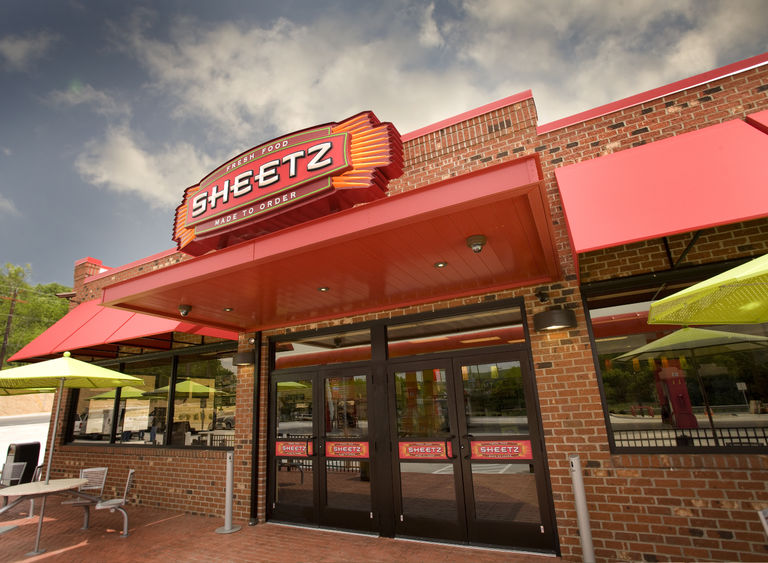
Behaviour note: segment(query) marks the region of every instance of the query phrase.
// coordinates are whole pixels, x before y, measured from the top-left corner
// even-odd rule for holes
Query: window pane
[[[591,311],[606,401],[615,442],[618,447],[768,447],[768,414],[764,406],[768,400],[768,333],[766,325],[728,325],[679,329],[627,323],[638,328],[621,333],[610,329],[604,320],[608,311]],[[622,317],[611,310],[610,314],[617,318]],[[647,311],[647,303],[641,307]]]
[[[283,369],[314,365],[325,365],[344,362],[371,360],[371,344],[370,333],[367,329],[307,337],[297,340],[277,342],[276,347],[276,369]]]
[[[412,323],[398,324],[388,327],[388,353],[391,358],[445,351],[500,345],[524,341],[524,333],[521,321],[521,314],[518,308],[489,311],[480,311],[469,314],[417,321]]]
[[[500,362],[489,364],[462,365],[461,370],[465,411],[467,423],[468,433],[475,436],[511,434],[528,434],[529,431],[521,368],[519,362]]]
[[[446,372],[442,369],[432,369],[407,372],[397,372],[395,375],[398,437],[430,437],[449,434],[450,427],[448,418]]]
[[[114,417],[115,389],[107,388],[97,389],[80,389],[77,402],[76,413],[72,430],[73,442],[102,441],[109,441]]]
[[[302,380],[297,379],[277,382],[276,417],[277,436],[291,438],[310,438],[313,434],[312,414],[313,410],[313,392],[312,383],[310,379]]]
[[[325,408],[326,436],[335,438],[340,437],[367,437],[368,421],[367,414],[368,410],[367,397],[367,377],[363,376],[332,378],[325,379]]]
[[[236,378],[231,355],[220,357],[210,357],[202,360],[199,356],[189,357],[180,357],[174,387],[174,418],[166,444],[180,446],[234,447],[235,409],[235,396]],[[168,395],[168,386],[164,389],[156,389],[154,393]]]
[[[172,358],[167,358],[150,362],[146,362],[127,364],[124,372],[144,380],[144,386],[138,386],[142,392],[141,397],[131,392],[130,397],[121,402],[122,415],[119,422],[116,440],[124,444],[147,444],[162,445],[166,427],[167,409],[167,395],[154,393],[156,389],[165,388],[169,385],[172,371]],[[125,391],[121,391],[121,399],[125,395]]]

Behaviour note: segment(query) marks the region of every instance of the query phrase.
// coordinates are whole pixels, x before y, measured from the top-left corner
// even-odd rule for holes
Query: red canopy
[[[22,349],[11,357],[8,361],[28,361],[32,359],[38,360],[58,356],[65,351],[71,351],[73,356],[88,356],[92,358],[102,358],[115,357],[118,346],[131,346],[154,350],[169,350],[172,344],[172,333],[179,332],[226,339],[237,340],[239,334],[235,332],[120,310],[102,307],[97,299],[79,305]]]
[[[768,167],[764,164],[768,150],[768,136],[757,127],[740,120],[733,120],[700,130],[557,169],[556,174],[575,254],[579,253],[768,216]],[[765,123],[765,116],[757,114],[750,116],[750,123]]]

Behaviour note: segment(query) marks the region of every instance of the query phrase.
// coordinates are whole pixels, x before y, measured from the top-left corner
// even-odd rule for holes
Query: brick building
[[[294,222],[195,257],[175,249],[117,269],[90,257],[75,263],[75,306],[70,314],[11,360],[40,360],[70,350],[75,356],[142,377],[147,385],[131,398],[125,390],[113,400],[93,399],[101,390],[66,391],[67,414],[55,434],[54,474],[71,475],[87,465],[107,465],[115,489],[129,467],[138,470],[135,503],[222,516],[227,451],[234,451],[234,517],[237,522],[276,520],[378,533],[551,552],[574,561],[582,559],[570,465],[570,455],[579,454],[597,560],[766,560],[768,547],[756,510],[768,507],[767,358],[761,344],[697,350],[698,362],[685,349],[621,359],[638,347],[680,328],[647,324],[648,303],[768,251],[768,171],[768,55],[763,55],[541,126],[531,92],[525,92],[402,136],[402,175],[392,174],[385,197]],[[759,339],[768,337],[765,325],[714,327]],[[553,317],[564,324],[551,330],[544,325]]]

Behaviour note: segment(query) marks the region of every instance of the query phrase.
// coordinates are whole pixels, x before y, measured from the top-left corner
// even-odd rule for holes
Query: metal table
[[[81,478],[72,478],[70,479],[54,479],[47,482],[43,481],[37,481],[13,486],[0,489],[0,496],[7,497],[20,497],[2,509],[2,513],[24,500],[36,497],[42,497],[42,499],[36,536],[34,550],[25,555],[32,556],[40,554],[46,550],[40,550],[39,545],[47,496],[75,490],[87,482],[87,479]]]

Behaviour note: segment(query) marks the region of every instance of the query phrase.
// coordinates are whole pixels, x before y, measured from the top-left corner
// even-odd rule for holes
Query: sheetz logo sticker
[[[276,444],[276,456],[289,457],[308,457],[313,455],[312,443],[303,441],[278,441]]]
[[[533,459],[530,441],[526,440],[518,441],[499,440],[495,441],[471,441],[471,458],[478,460],[496,460],[519,459]]]
[[[199,184],[186,189],[181,205],[176,210],[173,239],[177,242],[177,248],[189,254],[198,255],[358,204],[375,200],[385,195],[389,180],[402,175],[402,144],[394,125],[379,122],[372,112],[364,112],[339,123],[326,124],[283,136],[248,150],[220,166],[201,180]]]
[[[400,459],[444,460],[452,457],[452,450],[450,442],[399,442],[399,455]]]
[[[325,445],[325,455],[329,458],[345,458],[368,459],[369,455],[369,446],[368,442],[334,442],[328,441]]]

